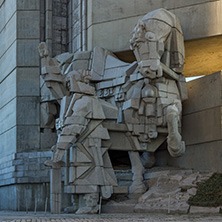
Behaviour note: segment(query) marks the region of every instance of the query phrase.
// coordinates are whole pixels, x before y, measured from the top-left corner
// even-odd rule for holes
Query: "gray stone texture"
[[[40,82],[39,77],[39,68],[32,68],[26,67],[28,68],[17,68],[16,73],[17,71],[17,95],[20,96],[26,96],[39,97],[40,92],[39,83]]]
[[[0,83],[2,83],[7,76],[15,69],[16,65],[16,43],[14,40],[14,42],[5,52],[0,59],[1,74],[0,79]]]
[[[52,0],[52,22],[53,20],[52,29],[52,34],[53,32],[52,39],[52,55],[54,56],[60,54],[64,52],[67,52],[68,48],[68,35],[67,37],[68,31],[68,0]]]
[[[13,99],[13,100],[8,103],[3,107],[0,110],[0,123],[1,121],[0,128],[0,135],[2,134],[16,125],[16,111],[15,113],[16,107],[16,98]]]
[[[219,12],[222,2],[216,0],[210,1],[212,0],[182,1],[184,0],[176,1],[170,0],[166,1],[162,0],[149,0],[151,1],[141,0],[136,1],[134,0],[124,0],[120,2],[116,0],[112,1],[113,0],[105,1],[96,0],[88,2],[88,10],[89,12],[87,17],[88,39],[88,50],[92,49],[96,46],[100,46],[115,51],[129,50],[128,41],[130,33],[136,22],[140,18],[148,12],[160,8],[164,8],[169,10],[175,14],[180,20],[185,39],[186,40],[208,37],[221,34],[220,28],[221,24],[221,13]]]
[[[1,83],[0,92],[0,96],[1,94],[0,101],[0,110],[8,103],[13,99],[16,97],[16,70],[15,70]]]
[[[184,156],[173,160],[165,151],[158,151],[156,157],[159,165],[167,165],[185,168],[192,168],[198,170],[211,170],[217,172],[222,172],[220,161],[222,153],[221,147],[222,143],[222,132],[221,117],[222,97],[221,93],[222,85],[222,76],[221,71],[213,74],[188,82],[188,95],[189,99],[183,103],[184,111],[183,111],[182,134],[186,144],[186,152]]]
[[[14,196],[16,187],[13,185],[9,187],[3,185],[18,183],[40,183],[46,181],[47,170],[45,170],[41,157],[34,160],[40,164],[40,168],[28,161],[20,159],[7,160],[8,156],[16,152],[36,151],[42,149],[47,149],[51,146],[49,142],[55,141],[56,133],[40,133],[39,93],[39,60],[37,49],[39,39],[46,40],[53,55],[67,51],[67,44],[69,44],[69,51],[75,52],[84,48],[84,34],[81,29],[85,20],[84,14],[80,10],[82,1],[76,0],[48,0],[44,1],[28,0],[8,0],[0,2],[0,73],[0,142],[0,148],[5,166],[0,168],[1,187],[0,194],[8,197],[8,201],[4,202],[5,198],[1,199],[0,209],[16,209]],[[128,0],[118,1],[102,1],[88,1],[88,17],[87,22],[88,34],[88,51],[96,45],[102,46],[114,51],[129,50],[129,34],[139,18],[148,12],[160,7],[169,9],[179,17],[187,40],[217,35],[221,35],[221,16],[220,9],[222,2],[217,0],[175,1],[171,0],[165,1],[161,0],[139,1]],[[202,88],[198,91],[198,87],[194,85],[189,90],[192,94],[189,101],[185,104],[183,130],[183,135],[188,145],[186,155],[182,158],[172,160],[166,153],[162,155],[158,154],[163,163],[185,167],[191,167],[201,169],[212,169],[218,171],[222,171],[220,167],[221,145],[221,100],[220,77],[215,74],[215,78],[200,80]],[[30,199],[33,193],[29,191]],[[36,177],[42,176],[41,181]],[[34,171],[39,170],[39,175]],[[210,19],[208,15],[214,15]],[[26,189],[21,188],[22,192]],[[45,2],[45,8],[42,7]],[[39,12],[41,6],[41,14]],[[39,28],[41,24],[41,32]]]
[[[19,188],[14,184],[25,183],[30,183],[29,188],[30,192],[34,192],[34,185],[32,189],[31,183],[38,183],[41,188],[41,183],[49,181],[49,170],[44,167],[43,163],[47,158],[41,158],[36,151],[40,149],[40,126],[39,99],[40,92],[39,81],[39,59],[37,51],[36,52],[40,36],[40,28],[39,30],[40,20],[39,14],[40,6],[40,1],[26,0],[10,1],[4,1],[0,7],[0,46],[1,50],[0,55],[0,96],[0,142],[1,155],[0,164],[0,190],[1,196],[0,209],[7,209],[16,210],[17,205],[16,198],[18,199],[17,193]],[[24,158],[17,157],[18,152],[23,152],[27,150],[31,154],[37,155],[35,159],[30,159],[29,154],[23,154]],[[40,197],[44,202],[44,197],[40,195]],[[22,199],[19,200],[21,205]]]
[[[50,209],[50,204],[49,200],[50,192],[50,188],[49,183],[37,183],[35,184],[19,184],[7,186],[0,187],[0,193],[1,197],[0,202],[0,208],[3,210],[24,211],[30,211],[34,212],[36,207],[37,212],[40,211],[45,211],[46,198],[47,200],[47,211],[51,210]],[[65,204],[61,206],[63,210],[66,205],[71,205],[70,200],[67,195],[62,195],[62,203],[64,203]],[[62,188],[63,190],[63,185]]]
[[[16,22],[16,14],[13,14],[13,15],[10,19],[5,25],[3,29],[1,30],[0,39],[1,40],[0,43],[1,50],[0,55],[0,59],[2,56],[6,51],[12,44],[15,41],[16,37],[16,28],[15,30]]]

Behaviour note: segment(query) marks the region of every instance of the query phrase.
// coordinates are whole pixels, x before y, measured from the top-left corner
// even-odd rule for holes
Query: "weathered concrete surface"
[[[222,139],[222,135],[221,116],[221,107],[213,107],[215,108],[205,110],[187,115],[184,115],[183,120],[183,139],[185,140],[186,144],[186,145],[190,145],[200,143],[208,142]],[[207,99],[206,102],[207,104]]]
[[[40,129],[39,96],[40,91],[39,82],[39,59],[37,51],[37,46],[39,41],[40,33],[39,27],[40,25],[39,6],[40,1],[27,0],[21,1],[0,1],[0,49],[1,47],[0,57],[0,142],[1,155],[0,162],[0,193],[1,197],[0,205],[0,209],[7,209],[16,210],[18,202],[20,205],[25,198],[18,198],[19,186],[15,185],[17,183],[37,183],[48,182],[47,170],[41,165],[44,161],[44,157],[38,157],[33,164],[32,160],[16,159],[15,156],[16,152],[30,151],[35,151],[40,149]],[[39,190],[33,185],[24,184],[21,193],[26,193],[32,202],[32,192]],[[41,192],[39,192],[41,201],[45,201]],[[39,184],[39,189],[44,185]],[[23,192],[27,188],[27,192]],[[45,203],[41,203],[43,207]]]
[[[11,128],[3,133],[1,134],[0,135],[0,141],[1,141],[0,145],[0,149],[3,156],[10,154],[15,152],[16,150],[15,151],[17,139],[16,134],[16,127],[14,126],[15,127]]]
[[[207,76],[191,81],[187,83],[188,93],[188,97],[189,99],[183,103],[183,115],[191,114],[213,108],[222,105],[222,99],[221,95],[222,85],[222,76],[221,78],[222,72],[220,71]]]
[[[96,46],[100,46],[115,51],[122,51],[130,49],[127,42],[132,29],[136,23],[136,21],[148,12],[160,8],[168,9],[178,16],[184,33],[185,40],[201,38],[222,34],[219,27],[221,26],[222,17],[220,10],[222,3],[216,0],[212,1],[208,0],[188,1],[165,1],[161,0],[153,1],[152,0],[148,1],[143,0],[141,1],[134,0],[114,1],[109,0],[104,2],[99,0],[96,0],[88,2],[88,9],[89,12],[88,17],[88,49],[91,49]],[[115,33],[116,37],[112,35]]]
[[[156,154],[157,165],[162,166],[166,165],[179,167],[184,168],[191,168],[197,170],[201,170],[205,171],[210,170],[214,172],[222,172],[221,162],[222,150],[222,141],[213,141],[215,142],[210,142],[193,145],[186,146],[186,151],[183,157],[175,158],[171,158],[167,152],[166,150],[158,151]]]
[[[1,109],[10,101],[14,98],[16,97],[16,80],[15,82],[16,76],[16,70],[15,70],[1,83],[0,92],[0,96],[1,94],[0,101],[0,109]]]
[[[16,69],[17,75],[17,95],[20,96],[39,96],[40,92],[39,83],[40,85],[39,74],[39,68],[30,68],[26,67],[28,68],[18,68]]]
[[[47,211],[51,210],[50,209],[50,204],[49,200],[50,192],[50,187],[49,183],[38,183],[34,184],[21,184],[6,186],[0,188],[0,196],[1,194],[0,206],[2,210],[25,211],[34,211],[37,206],[36,211],[44,211],[45,209],[46,199],[47,197]],[[62,197],[62,208],[63,210],[66,205],[71,205],[70,200],[67,195],[63,194]]]
[[[221,111],[222,101],[222,97],[221,93],[222,85],[222,76],[221,72],[217,72],[217,73],[210,75],[204,77],[187,83],[188,87],[188,100],[184,102],[183,121],[183,137],[186,141],[186,145],[190,145],[195,144],[220,140],[222,139]]]
[[[183,157],[175,159],[170,158],[166,151],[158,151],[156,155],[157,164],[162,165],[166,164],[167,165],[185,168],[192,168],[198,170],[211,170],[217,172],[222,172],[221,162],[222,150],[222,126],[221,122],[222,106],[222,86],[222,75],[220,71],[216,73],[200,78],[187,83],[188,87],[188,100],[183,103],[184,110],[183,112],[182,135],[186,145],[186,151]]]

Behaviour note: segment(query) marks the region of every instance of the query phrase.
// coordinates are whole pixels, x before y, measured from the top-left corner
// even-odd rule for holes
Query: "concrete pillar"
[[[52,168],[50,174],[50,201],[51,213],[56,214],[60,214],[61,208],[61,168]]]

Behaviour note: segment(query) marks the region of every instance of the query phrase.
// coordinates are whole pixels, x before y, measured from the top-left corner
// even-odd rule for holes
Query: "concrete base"
[[[22,184],[12,185],[1,187],[0,188],[0,210],[24,211],[37,211],[45,211],[45,206],[46,200],[47,198],[47,211],[50,211],[50,187],[49,183],[43,183],[39,184]],[[66,206],[70,206],[71,204],[71,199],[70,195],[66,194],[64,194],[64,187],[62,184],[62,204],[61,209],[63,210]]]

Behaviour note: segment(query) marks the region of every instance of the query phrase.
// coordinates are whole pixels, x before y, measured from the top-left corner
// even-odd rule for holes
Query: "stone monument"
[[[87,205],[79,208],[77,213],[97,213],[99,209],[99,198],[109,199],[118,185],[109,155],[107,150],[121,150],[128,151],[132,167],[133,182],[129,189],[129,194],[141,194],[145,192],[146,188],[143,182],[143,175],[145,167],[151,167],[155,162],[154,153],[165,140],[167,140],[167,148],[171,156],[177,157],[185,153],[185,145],[180,135],[182,106],[181,102],[187,99],[187,91],[185,79],[182,73],[184,61],[184,49],[183,36],[179,22],[175,15],[164,9],[159,9],[145,15],[134,28],[130,42],[133,51],[137,60],[131,64],[121,61],[111,52],[102,48],[97,47],[92,51],[79,52],[74,54],[65,53],[50,59],[45,43],[40,43],[39,48],[42,66],[41,75],[50,94],[57,102],[59,109],[59,118],[56,119],[55,124],[58,136],[57,142],[52,148],[52,160],[46,162],[46,165],[51,166],[51,209],[53,213],[59,213],[61,206],[61,167],[65,165],[65,192],[75,194],[83,194]],[[41,105],[48,109],[42,109],[42,114],[45,118],[45,124],[53,124],[56,111],[55,103],[47,102]]]

